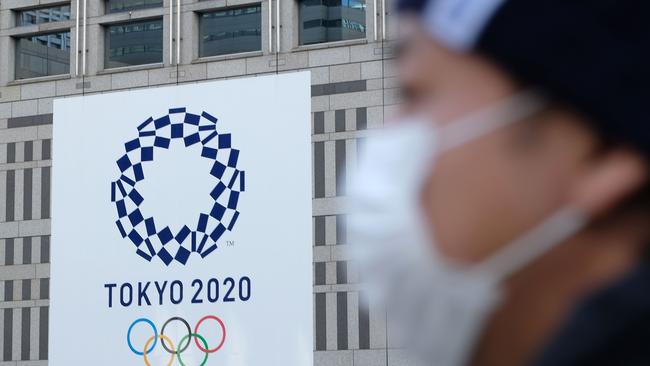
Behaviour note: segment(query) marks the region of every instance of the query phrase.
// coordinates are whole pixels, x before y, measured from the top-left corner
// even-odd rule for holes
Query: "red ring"
[[[197,338],[195,338],[195,342],[197,346],[202,352],[209,353],[213,353],[218,351],[224,345],[226,337],[226,328],[224,324],[221,319],[217,317],[212,315],[208,315],[200,319],[195,326],[194,333],[198,334],[198,329],[201,324],[204,320],[210,319],[215,320],[219,323],[221,327],[223,332],[223,336],[220,344],[215,348],[211,350],[203,348],[199,343]]]

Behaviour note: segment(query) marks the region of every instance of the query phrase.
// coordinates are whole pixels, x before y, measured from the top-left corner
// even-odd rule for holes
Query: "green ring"
[[[208,345],[206,340],[200,335],[195,333],[191,333],[184,336],[179,343],[179,347],[178,348],[179,350],[183,348],[182,346],[184,341],[190,342],[189,338],[191,337],[195,337],[202,341],[203,345],[205,349],[208,349]],[[181,354],[177,349],[176,353],[178,357],[178,360],[181,365],[182,366],[186,366],[181,357]],[[204,366],[206,363],[208,359],[209,354],[208,353],[204,353],[205,355],[203,360],[200,364],[199,366]]]

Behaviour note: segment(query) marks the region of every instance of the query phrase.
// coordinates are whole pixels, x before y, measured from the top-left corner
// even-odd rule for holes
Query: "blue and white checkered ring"
[[[151,116],[137,127],[138,137],[125,143],[125,154],[117,160],[120,175],[116,181],[111,183],[111,201],[115,203],[118,219],[115,223],[121,236],[128,239],[135,246],[137,254],[148,261],[157,256],[166,266],[175,260],[184,266],[193,252],[204,258],[218,248],[218,241],[226,230],[231,231],[240,215],[237,209],[240,193],[245,191],[245,172],[237,168],[240,151],[231,147],[231,135],[217,133],[217,118],[203,111],[200,115],[187,112],[185,108],[174,108],[169,110],[169,114],[154,120]],[[145,180],[144,167],[153,161],[156,149],[169,149],[171,142],[175,139],[182,142],[186,147],[201,143],[201,156],[214,162],[210,174],[216,181],[215,188],[209,193],[213,204],[211,212],[199,213],[196,224],[185,225],[174,234],[169,227],[160,228],[156,226],[154,217],[144,215],[140,207],[145,198],[135,189],[139,181]]]

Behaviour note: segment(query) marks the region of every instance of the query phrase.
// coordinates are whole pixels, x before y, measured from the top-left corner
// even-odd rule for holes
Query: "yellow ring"
[[[170,338],[164,335],[158,335],[162,342],[167,341],[172,351],[171,357],[167,365],[167,366],[171,366],[173,364],[175,356],[175,351],[173,343]],[[150,345],[153,340],[154,340],[155,336],[151,336],[147,341],[145,344],[143,354],[144,361],[146,366],[151,366],[148,360],[147,355],[147,349]]]

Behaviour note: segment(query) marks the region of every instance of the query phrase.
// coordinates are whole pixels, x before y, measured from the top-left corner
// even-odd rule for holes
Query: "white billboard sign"
[[[312,364],[313,335],[311,217],[310,73],[289,74],[155,88],[60,99],[54,102],[53,188],[50,346],[49,365],[181,365],[258,366],[267,365],[303,366]]]

